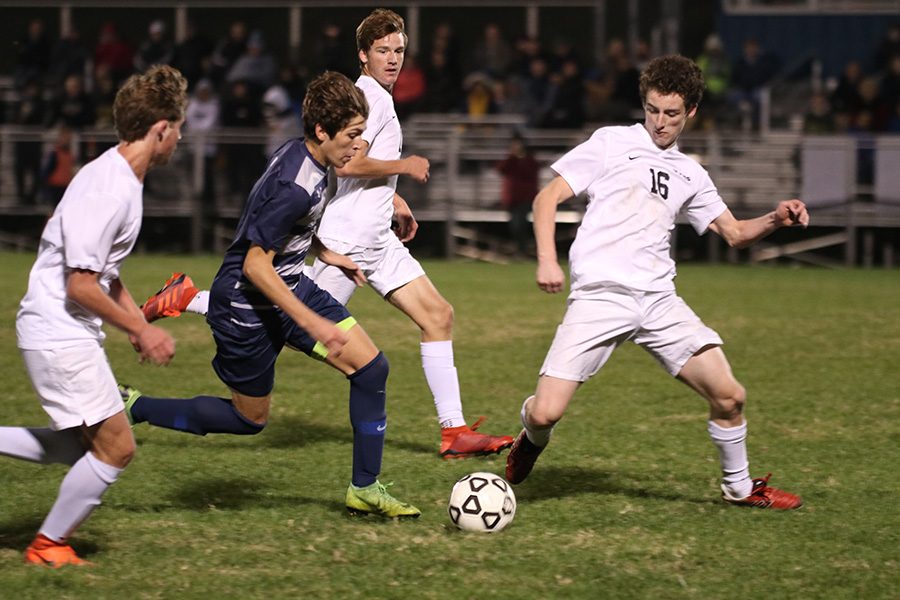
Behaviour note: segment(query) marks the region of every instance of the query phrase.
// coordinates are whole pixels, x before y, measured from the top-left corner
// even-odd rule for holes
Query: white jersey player
[[[474,431],[482,420],[468,427],[463,415],[458,378],[454,362],[452,340],[453,308],[441,295],[402,242],[412,239],[418,226],[407,204],[396,192],[398,175],[406,175],[424,184],[429,177],[429,161],[419,156],[401,157],[403,138],[390,92],[402,68],[407,39],[402,18],[393,11],[376,8],[357,28],[357,44],[362,73],[356,84],[365,94],[370,110],[363,138],[363,149],[345,166],[336,170],[339,178],[336,192],[326,208],[317,234],[327,248],[352,259],[361,269],[371,286],[389,302],[410,317],[421,329],[421,356],[426,379],[433,396],[441,428],[440,455],[446,458],[458,458],[499,452],[513,444],[511,436],[493,436]],[[190,280],[178,272],[144,304],[145,316],[150,320],[164,316],[176,316],[182,311],[205,313],[206,296],[196,290]],[[307,275],[344,305],[348,302],[357,285],[340,269],[316,260]],[[396,234],[391,228],[392,217],[399,223]]]
[[[0,454],[43,464],[60,463],[70,465],[55,503],[25,554],[26,562],[54,567],[85,563],[65,541],[83,520],[87,518],[133,456],[135,444],[117,385],[102,346],[104,322],[125,331],[142,359],[164,366],[174,356],[174,341],[164,330],[148,324],[119,277],[121,265],[133,248],[141,226],[143,179],[149,168],[168,162],[179,140],[186,102],[186,81],[178,71],[165,65],[131,77],[117,93],[113,111],[120,143],[83,167],[73,179],[42,233],[39,250],[17,318],[17,336],[28,374],[51,423],[48,428],[0,427]]]
[[[628,127],[604,127],[551,166],[558,176],[539,192],[534,201],[534,227],[538,251],[537,284],[544,292],[560,292],[566,279],[557,260],[554,236],[557,205],[576,195],[585,195],[589,204],[570,251],[571,290],[566,312],[541,369],[536,392],[523,403],[521,416],[524,427],[508,454],[506,476],[514,484],[525,480],[578,387],[601,369],[619,343],[633,341],[645,349],[671,374],[687,384],[710,403],[708,431],[719,452],[723,472],[722,493],[726,502],[775,509],[792,509],[802,505],[799,497],[767,485],[768,478],[750,478],[745,441],[747,428],[743,415],[745,391],[732,373],[717,333],[705,325],[674,291],[675,264],[670,255],[670,237],[677,216],[682,213],[700,235],[710,229],[736,248],[750,245],[782,226],[807,225],[810,218],[803,203],[796,199],[780,202],[774,211],[755,219],[737,220],[727,208],[703,167],[679,151],[676,142],[688,119],[695,115],[703,90],[702,73],[692,61],[676,55],[653,59],[641,76],[640,90],[645,110],[645,122]]]

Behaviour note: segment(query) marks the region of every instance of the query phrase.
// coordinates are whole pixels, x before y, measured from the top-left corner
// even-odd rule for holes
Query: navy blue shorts
[[[232,309],[219,313],[211,311],[207,319],[215,339],[217,350],[212,365],[219,378],[230,388],[244,395],[260,397],[270,394],[273,388],[276,359],[285,345],[320,359],[326,358],[327,350],[294,322],[287,314],[278,309],[250,311],[240,308]],[[345,330],[351,328],[356,322],[345,307],[304,275],[294,290],[294,295],[315,313],[337,324]]]

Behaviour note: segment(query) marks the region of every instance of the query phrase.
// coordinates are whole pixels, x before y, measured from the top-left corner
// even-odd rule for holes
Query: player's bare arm
[[[410,208],[407,203],[400,195],[395,192],[393,200],[394,218],[397,222],[395,233],[401,242],[407,242],[412,240],[415,236],[418,228],[418,224]]]
[[[349,339],[349,335],[330,321],[318,315],[299,300],[287,286],[275,270],[273,263],[275,250],[267,251],[257,245],[252,245],[244,259],[243,273],[269,300],[292,318],[294,322],[327,348],[329,355],[338,356]]]
[[[108,294],[99,286],[99,273],[88,270],[76,269],[69,272],[66,290],[66,294],[68,298],[99,317],[105,322],[126,332],[135,347],[141,354],[141,358],[159,365],[167,365],[175,354],[175,341],[165,330],[147,323],[141,312],[134,304],[133,300],[119,280],[114,281]]]
[[[347,277],[355,282],[358,287],[364,286],[367,281],[365,276],[358,265],[348,257],[342,254],[332,251],[325,246],[317,236],[313,236],[312,251],[323,263],[340,268]]]
[[[557,206],[575,195],[563,177],[557,176],[537,194],[533,203],[533,216],[538,264],[536,274],[537,285],[542,290],[548,293],[556,293],[563,290],[565,283],[565,275],[558,261],[555,237]]]
[[[756,218],[743,220],[736,219],[730,210],[726,210],[710,224],[710,229],[722,237],[731,247],[743,248],[751,245],[782,227],[807,227],[809,223],[809,215],[804,203],[798,199],[780,201],[775,210],[771,212]]]
[[[343,167],[335,168],[335,173],[340,177],[369,178],[376,178],[397,175],[404,175],[409,176],[419,183],[426,183],[429,177],[430,163],[426,158],[416,155],[411,155],[405,158],[394,160],[381,160],[368,157],[369,144],[363,141],[364,147]]]

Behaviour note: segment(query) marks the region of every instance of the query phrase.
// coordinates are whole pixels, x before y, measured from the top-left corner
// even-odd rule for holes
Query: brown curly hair
[[[187,81],[177,69],[167,65],[155,65],[142,74],[134,74],[125,82],[116,95],[113,106],[113,118],[118,137],[121,141],[132,142],[143,139],[154,124],[162,120],[176,122],[183,119],[187,102]]]
[[[318,143],[315,131],[317,123],[332,138],[357,116],[368,117],[369,107],[363,92],[341,73],[331,71],[327,71],[314,79],[308,86],[302,107],[303,115],[304,133],[308,140]]]
[[[702,72],[695,62],[685,57],[678,55],[669,55],[656,58],[650,61],[640,76],[639,90],[642,103],[646,102],[647,93],[652,90],[664,95],[677,94],[683,98],[688,111],[699,105],[705,86]]]

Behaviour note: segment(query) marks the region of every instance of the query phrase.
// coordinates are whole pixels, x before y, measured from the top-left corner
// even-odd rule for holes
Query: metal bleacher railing
[[[765,134],[714,130],[686,132],[679,143],[682,150],[696,157],[706,167],[732,211],[740,217],[756,216],[772,208],[779,199],[801,197],[813,207],[813,225],[824,228],[808,235],[806,240],[777,246],[762,244],[748,257],[756,262],[784,256],[817,264],[833,264],[835,259],[818,256],[816,251],[833,246],[843,246],[843,264],[893,264],[894,239],[874,235],[875,230],[900,230],[900,190],[896,175],[900,146],[897,135],[865,139],[806,136],[792,131],[771,131]],[[553,175],[548,166],[559,156],[588,137],[595,127],[573,130],[539,130],[525,128],[522,117],[501,115],[475,119],[461,115],[423,114],[408,118],[404,127],[404,152],[425,155],[432,164],[430,181],[423,186],[401,178],[398,192],[408,200],[419,221],[442,223],[444,254],[502,259],[505,243],[479,226],[508,221],[509,214],[500,207],[501,178],[492,166],[506,156],[508,143],[514,132],[521,133],[541,163],[540,183],[547,183]],[[145,220],[164,224],[179,221],[185,237],[173,240],[173,251],[219,251],[228,242],[248,189],[234,189],[228,151],[238,147],[257,148],[260,158],[268,139],[264,131],[221,129],[205,134],[187,132],[173,163],[152,172],[145,185]],[[0,247],[36,248],[36,238],[17,236],[15,222],[48,214],[50,207],[45,204],[23,204],[14,186],[15,144],[38,141],[48,147],[53,134],[41,129],[7,125],[0,127],[0,218],[4,223],[0,237]],[[560,237],[570,236],[583,214],[584,202],[577,198],[560,207]],[[115,143],[110,131],[82,131],[72,143],[75,149]],[[857,184],[855,164],[858,155],[871,162],[875,181],[865,185]],[[728,260],[740,259],[710,234],[707,256],[716,261],[723,250]],[[212,203],[202,201],[206,168],[211,168],[216,191]],[[204,148],[212,142],[219,148],[217,160],[205,160]]]

